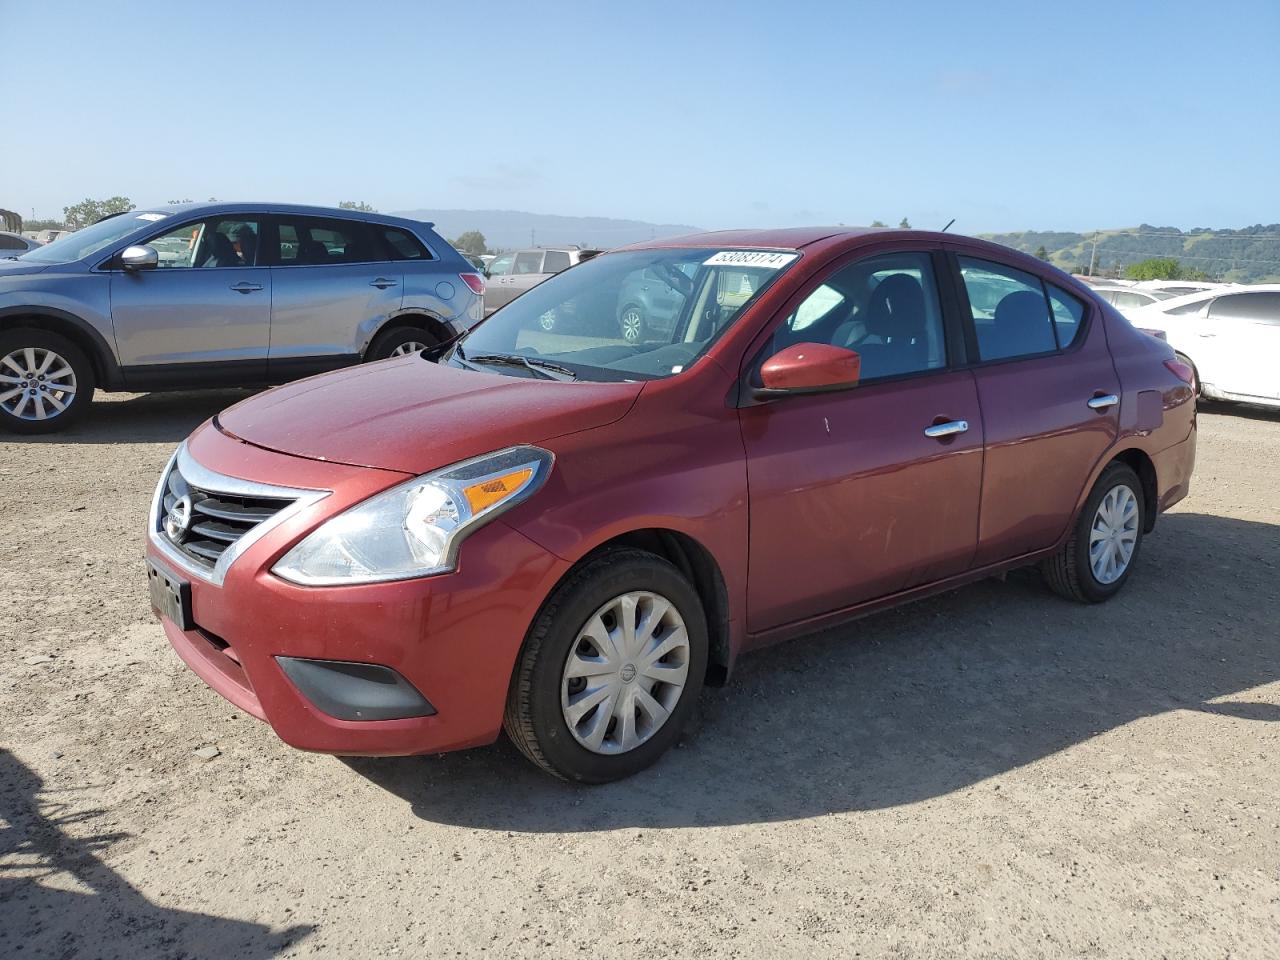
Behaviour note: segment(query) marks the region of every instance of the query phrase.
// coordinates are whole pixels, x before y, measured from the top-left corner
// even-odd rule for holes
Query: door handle
[[[1094,410],[1102,410],[1117,405],[1120,401],[1118,396],[1113,394],[1107,394],[1103,395],[1096,395],[1087,401],[1087,405]]]
[[[237,283],[230,285],[230,289],[239,293],[246,294],[252,292],[263,290],[262,284],[245,281],[242,281]]]
[[[372,280],[370,285],[381,289],[385,289],[396,285],[398,281],[381,277]]]
[[[925,436],[937,439],[965,432],[970,428],[966,420],[953,420],[945,422],[933,424],[923,430]]]

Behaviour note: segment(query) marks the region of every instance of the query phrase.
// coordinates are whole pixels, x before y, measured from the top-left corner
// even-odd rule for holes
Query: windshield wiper
[[[492,353],[479,355],[468,358],[464,357],[460,358],[469,363],[486,363],[500,365],[523,366],[543,378],[560,381],[573,381],[578,379],[576,374],[569,368],[552,362],[517,354],[506,354]]]

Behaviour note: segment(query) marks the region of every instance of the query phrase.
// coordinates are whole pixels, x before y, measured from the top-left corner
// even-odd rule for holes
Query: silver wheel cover
[[[643,328],[643,317],[639,310],[632,308],[624,311],[620,320],[621,331],[623,339],[629,343],[635,343],[641,339]]]
[[[16,418],[26,421],[43,421],[53,419],[62,414],[74,401],[77,389],[77,379],[69,362],[56,352],[41,347],[25,347],[13,351],[0,359],[0,409]]]
[[[389,356],[394,357],[416,354],[426,349],[425,343],[414,340],[399,345],[390,352]]]
[[[684,694],[691,652],[685,622],[673,603],[658,594],[637,590],[614,598],[597,610],[580,629],[566,661],[561,682],[562,713],[568,730],[579,744],[593,753],[611,755],[627,753],[649,740],[667,721]]]
[[[1089,561],[1093,576],[1100,584],[1109,585],[1119,579],[1127,569],[1132,559],[1138,536],[1139,509],[1136,496],[1129,486],[1120,484],[1108,491],[1099,504],[1090,529],[1089,546]]]

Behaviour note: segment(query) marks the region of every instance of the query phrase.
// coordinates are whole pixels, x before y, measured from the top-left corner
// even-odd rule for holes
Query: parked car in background
[[[49,432],[70,425],[90,403],[94,389],[141,391],[277,383],[350,364],[412,352],[452,338],[482,318],[484,279],[426,223],[328,208],[260,204],[208,203],[172,206],[110,217],[13,260],[0,260],[0,426],[23,433]]]
[[[8,232],[0,232],[0,259],[20,256],[42,245],[39,241],[24,236],[18,233]]]
[[[1179,356],[1195,370],[1198,393],[1208,398],[1280,407],[1280,284],[1220,287],[1171,299],[1128,315],[1136,327],[1160,331]]]
[[[151,602],[175,651],[214,689],[300,748],[350,754],[434,753],[492,742],[502,728],[532,762],[580,783],[610,781],[642,770],[677,740],[705,681],[724,682],[740,653],[1019,566],[1039,563],[1052,589],[1079,602],[1105,601],[1124,587],[1158,515],[1189,491],[1197,431],[1190,371],[1166,344],[1140,334],[1109,305],[1054,267],[996,244],[933,232],[812,228],[705,234],[609,252],[534,287],[438,354],[402,357],[359,374],[343,371],[247,399],[201,427],[181,446],[159,480],[147,528]],[[636,342],[619,329],[615,310],[626,288],[649,275],[672,280],[683,296],[669,332]],[[573,330],[542,330],[539,318],[571,307],[580,322]]]
[[[516,297],[552,276],[595,255],[599,251],[582,249],[576,246],[564,247],[530,248],[498,255],[491,260],[485,275],[488,282],[485,297],[485,314],[491,313]],[[554,327],[555,317],[547,317],[548,330]]]
[[[1123,313],[1151,305],[1173,297],[1175,293],[1152,289],[1142,289],[1136,286],[1114,286],[1096,285],[1092,288],[1100,297],[1110,303]]]

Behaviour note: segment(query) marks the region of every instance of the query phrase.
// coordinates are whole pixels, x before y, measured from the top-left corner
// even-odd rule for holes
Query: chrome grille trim
[[[151,543],[168,561],[188,575],[220,586],[224,582],[227,571],[241,554],[277,526],[328,496],[332,491],[288,487],[250,481],[217,473],[201,465],[190,456],[185,440],[169,461],[162,473],[153,496],[149,519],[148,536]],[[210,564],[200,563],[175,546],[163,532],[164,503],[174,468],[188,484],[203,492],[237,498],[286,500],[293,501],[263,519],[224,549],[216,559],[208,555]],[[202,522],[217,523],[213,519],[215,508],[205,511],[210,519]],[[210,540],[225,542],[227,537],[209,536]],[[242,509],[236,519],[249,520]],[[233,512],[238,505],[226,504]]]

